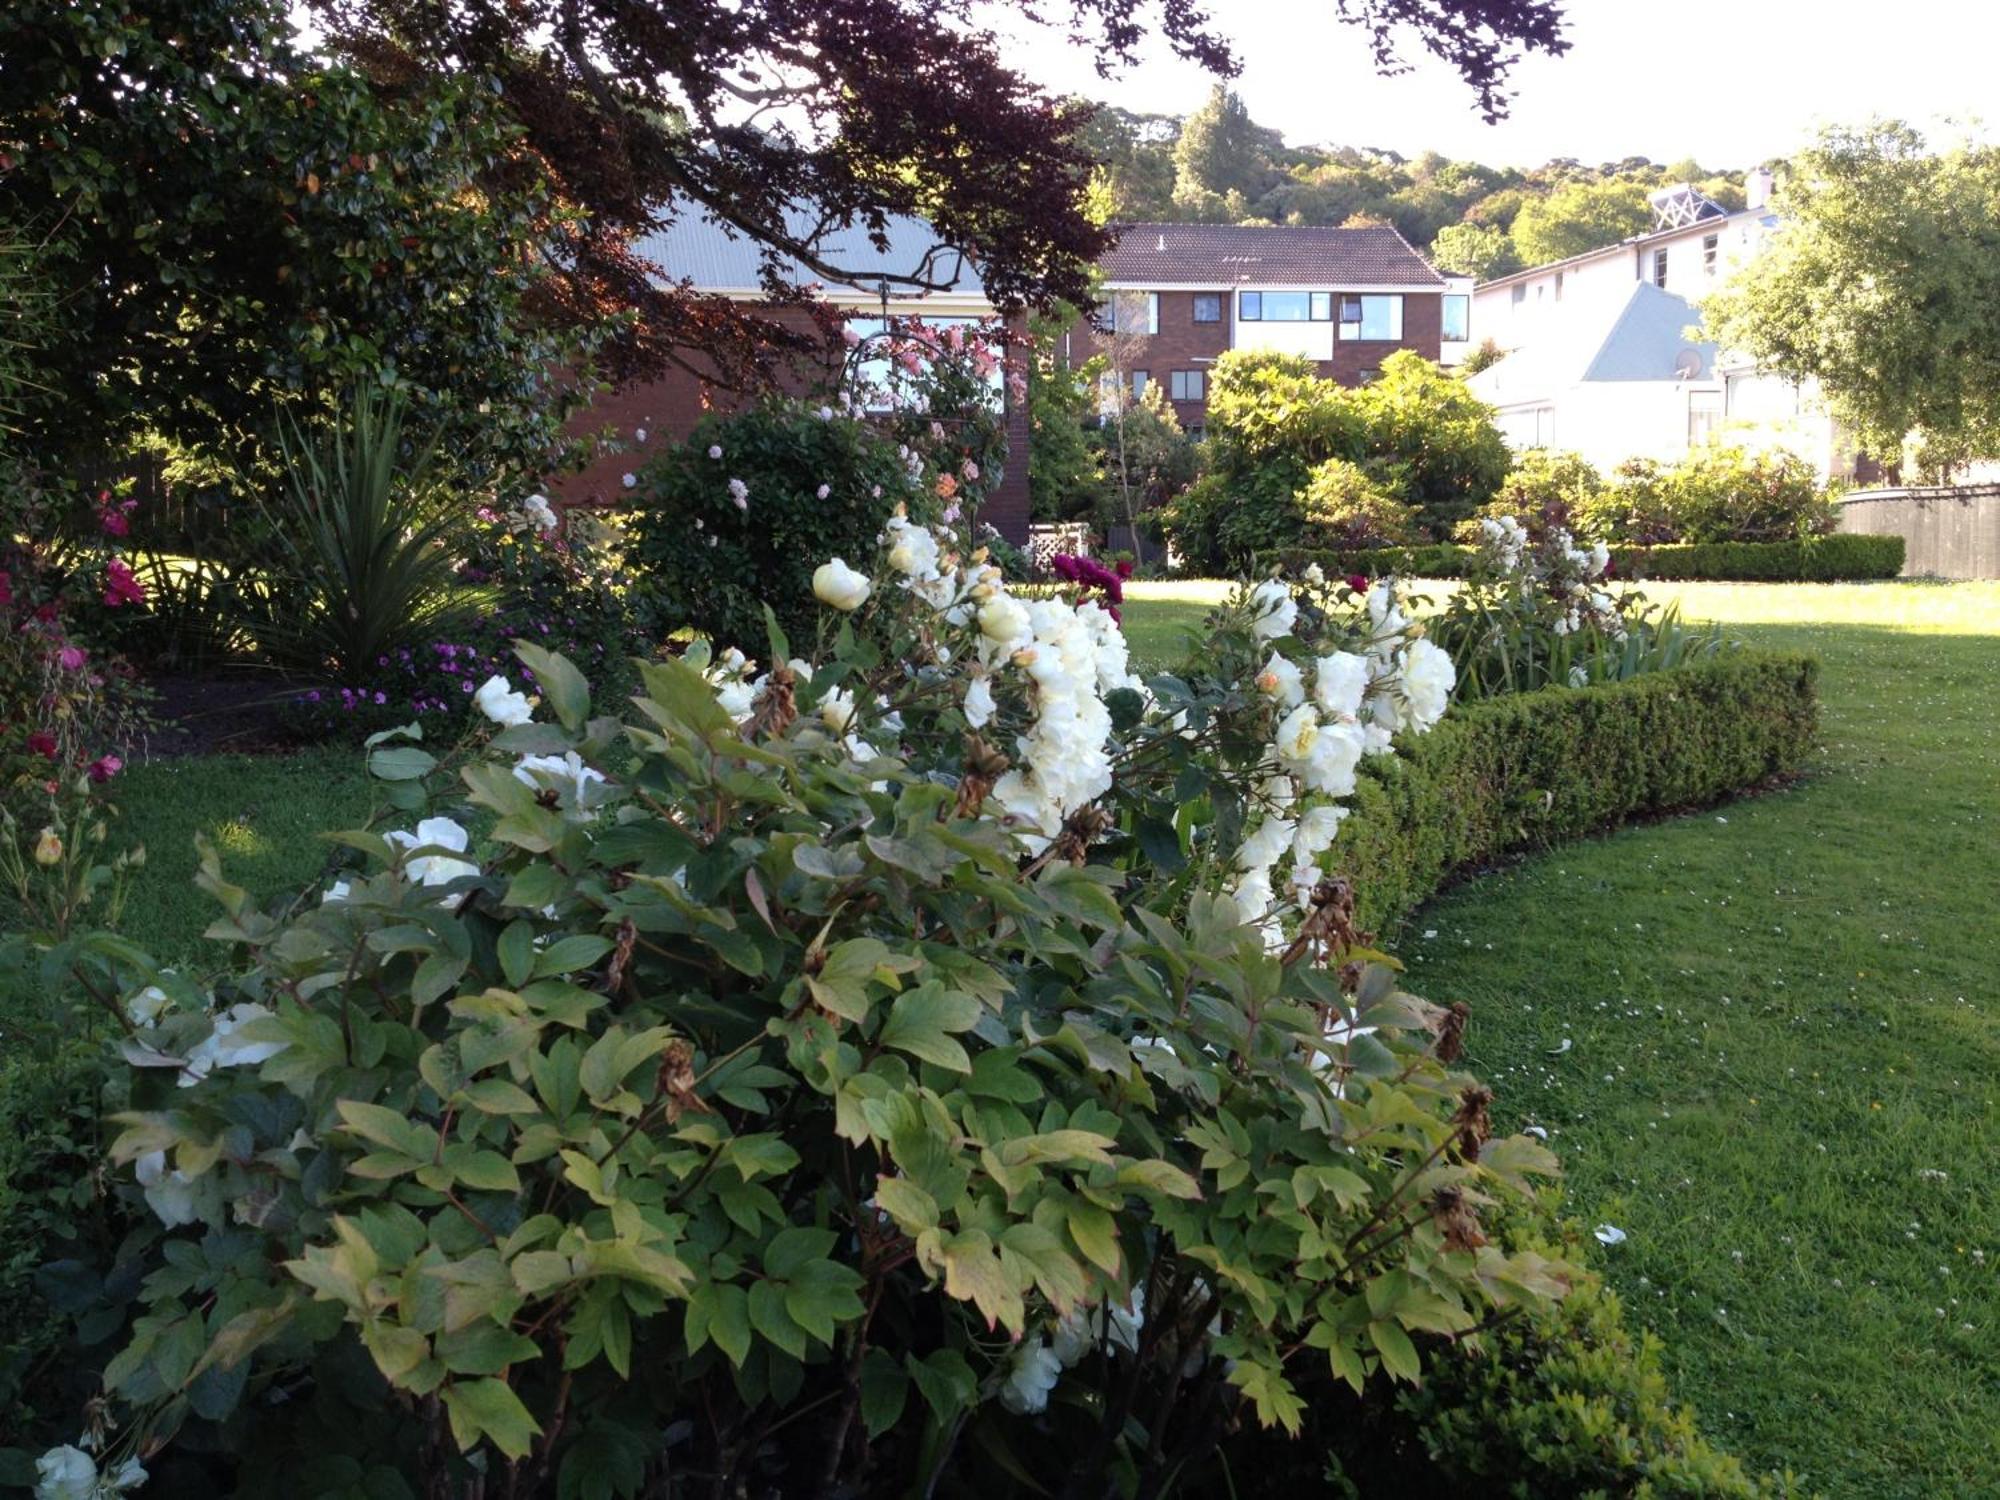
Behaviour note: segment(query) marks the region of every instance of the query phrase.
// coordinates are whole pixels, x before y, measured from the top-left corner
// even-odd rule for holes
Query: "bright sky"
[[[1561,156],[1594,163],[1640,154],[1664,163],[1691,156],[1714,168],[1741,168],[1794,150],[1822,123],[1846,123],[1881,114],[1910,120],[1937,137],[1939,117],[1970,119],[1993,94],[1993,56],[2000,39],[2000,12],[1982,0],[1745,0],[1697,5],[1631,0],[1567,0],[1569,52],[1558,58],[1529,57],[1511,74],[1516,100],[1509,120],[1488,127],[1474,109],[1474,96],[1450,70],[1425,60],[1410,74],[1382,80],[1373,74],[1365,33],[1335,21],[1333,0],[1209,0],[1244,67],[1235,84],[1258,123],[1278,129],[1292,145],[1323,143],[1385,147],[1410,156],[1431,147],[1453,157],[1527,167]],[[1201,101],[1213,81],[1196,66],[1175,61],[1165,47],[1109,83],[1095,77],[1091,55],[1043,34],[1009,60],[1043,85],[1141,111],[1184,114]]]

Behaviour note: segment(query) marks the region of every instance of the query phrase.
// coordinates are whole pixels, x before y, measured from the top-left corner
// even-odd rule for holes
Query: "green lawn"
[[[1567,1166],[1569,1210],[1629,1236],[1597,1257],[1633,1313],[1663,1336],[1679,1393],[1698,1404],[1708,1431],[1755,1468],[1791,1468],[1809,1490],[1844,1497],[2000,1495],[2000,584],[1654,585],[1648,591],[1750,643],[1814,651],[1823,662],[1824,754],[1799,788],[1550,852],[1459,886],[1418,914],[1394,940],[1421,994],[1473,1006],[1468,1063],[1498,1087],[1497,1118],[1545,1127]],[[1142,658],[1159,660],[1174,631],[1215,597],[1181,585],[1168,598],[1136,586],[1125,616]]]
[[[121,831],[146,847],[147,860],[130,893],[122,932],[164,962],[177,963],[216,963],[223,951],[199,938],[219,910],[192,882],[198,863],[195,834],[207,835],[221,854],[226,877],[265,898],[317,880],[333,848],[318,836],[324,831],[361,826],[370,811],[370,785],[358,747],[326,747],[288,755],[230,755],[154,761],[133,766],[120,786]]]

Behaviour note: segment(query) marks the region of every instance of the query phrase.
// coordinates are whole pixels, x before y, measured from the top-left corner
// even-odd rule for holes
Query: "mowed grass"
[[[1678,1393],[1698,1406],[1707,1430],[1756,1469],[1791,1469],[1808,1492],[1859,1497],[2000,1496],[2000,583],[1860,585],[1650,585],[1648,592],[1750,644],[1812,651],[1822,660],[1823,749],[1798,787],[1551,851],[1458,885],[1391,936],[1421,994],[1473,1007],[1468,1063],[1497,1087],[1496,1120],[1544,1127],[1566,1166],[1568,1211],[1628,1236],[1595,1256],[1636,1317],[1662,1335]],[[1180,586],[1166,599],[1134,587],[1126,621],[1143,660],[1163,662],[1175,630],[1221,595]]]

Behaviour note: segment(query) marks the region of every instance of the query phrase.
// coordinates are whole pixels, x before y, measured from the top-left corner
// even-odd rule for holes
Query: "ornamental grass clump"
[[[563,657],[521,645],[539,697],[525,721],[508,682],[482,693],[493,732],[455,764],[392,737],[374,745],[396,826],[337,834],[354,859],[335,888],[282,916],[258,911],[209,858],[203,877],[244,960],[213,986],[155,971],[118,944],[92,951],[93,986],[120,1010],[130,1100],[111,1150],[122,1194],[152,1209],[97,1317],[120,1328],[93,1428],[102,1472],[136,1458],[167,1487],[275,1493],[308,1461],[387,1492],[441,1496],[811,1494],[1102,1492],[1116,1473],[1146,1493],[1212,1493],[1223,1434],[1246,1421],[1296,1432],[1308,1366],[1355,1388],[1416,1379],[1440,1349],[1565,1292],[1567,1269],[1487,1227],[1495,1203],[1522,1200],[1555,1162],[1534,1139],[1490,1135],[1485,1090],[1455,1066],[1459,1023],[1411,994],[1352,921],[1351,893],[1321,867],[1360,762],[1435,724],[1451,692],[1450,660],[1407,619],[1393,589],[1267,580],[1220,608],[1181,672],[1140,678],[1113,617],[1073,591],[1026,600],[953,532],[893,516],[868,556],[822,570],[810,645],[771,626],[765,662],[733,649],[647,663],[629,704],[601,704]]]

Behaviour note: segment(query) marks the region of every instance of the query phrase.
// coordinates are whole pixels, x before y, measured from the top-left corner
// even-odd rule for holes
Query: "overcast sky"
[[[1220,28],[1234,42],[1244,70],[1235,83],[1258,123],[1277,128],[1291,144],[1326,143],[1386,147],[1411,156],[1426,148],[1498,165],[1533,166],[1559,156],[1595,163],[1639,154],[1665,163],[1690,155],[1713,168],[1740,168],[1796,149],[1818,124],[1885,115],[1909,119],[1931,132],[1940,117],[1972,118],[1995,95],[1994,58],[2000,39],[2000,11],[1987,0],[1735,0],[1697,5],[1656,0],[1568,0],[1570,52],[1522,61],[1512,75],[1517,97],[1509,119],[1488,127],[1474,109],[1474,96],[1448,68],[1426,62],[1400,78],[1375,77],[1363,32],[1335,22],[1333,0],[1210,0]],[[1091,56],[1046,34],[1013,50],[1012,64],[1046,86],[1149,112],[1184,114],[1204,97],[1212,79],[1161,49],[1108,84],[1094,75]]]

